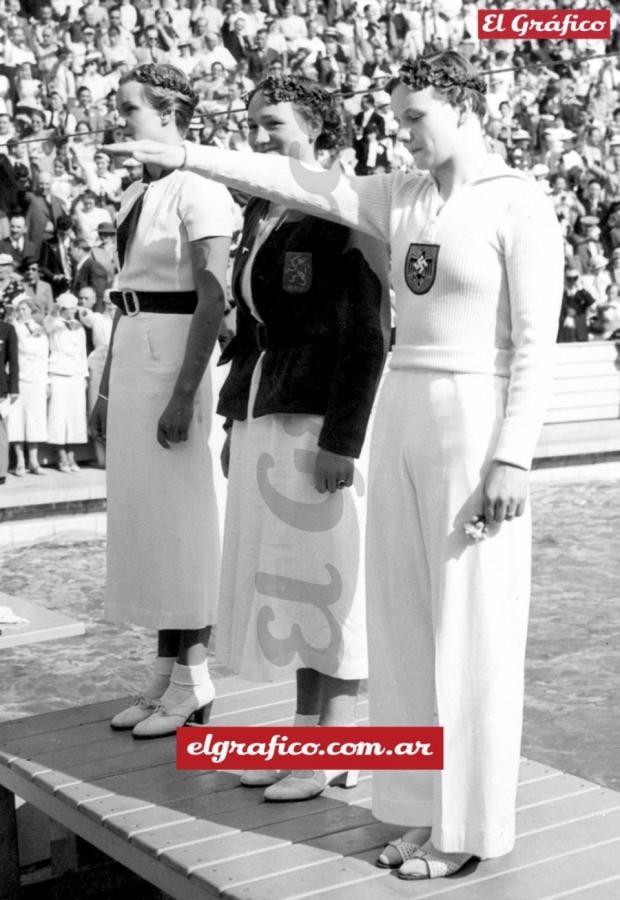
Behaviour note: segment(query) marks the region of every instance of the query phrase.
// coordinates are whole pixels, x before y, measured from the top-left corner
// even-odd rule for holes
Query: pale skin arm
[[[191,323],[184,357],[171,399],[160,417],[157,428],[157,440],[162,447],[169,449],[171,444],[187,440],[193,412],[194,398],[210,359],[217,337],[225,305],[224,283],[230,243],[230,239],[226,237],[211,237],[191,242],[190,247],[195,286],[198,294],[198,304]]]
[[[112,351],[115,332],[121,317],[121,312],[116,310],[114,317],[110,341],[99,389],[99,395],[88,420],[88,429],[89,433],[94,440],[105,442],[106,438],[107,424],[107,407],[109,392],[109,378],[112,359]]]

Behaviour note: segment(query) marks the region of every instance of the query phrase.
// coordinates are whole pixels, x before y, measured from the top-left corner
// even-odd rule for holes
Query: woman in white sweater
[[[395,115],[410,133],[409,147],[422,174],[400,173],[355,178],[266,157],[247,157],[190,145],[171,154],[152,144],[123,145],[123,152],[164,165],[183,165],[241,190],[355,227],[390,243],[397,312],[397,341],[379,402],[372,440],[367,543],[371,724],[378,726],[444,726],[445,768],[440,772],[377,772],[374,782],[373,809],[378,818],[410,828],[380,854],[378,865],[399,868],[399,877],[415,879],[452,875],[474,855],[483,858],[501,856],[513,849],[522,711],[524,660],[529,598],[530,524],[527,496],[528,472],[543,418],[562,288],[563,253],[560,230],[550,203],[538,188],[486,150],[481,124],[485,111],[485,83],[463,57],[451,51],[403,66],[391,99]],[[473,518],[483,517],[487,541],[473,541],[468,535]]]

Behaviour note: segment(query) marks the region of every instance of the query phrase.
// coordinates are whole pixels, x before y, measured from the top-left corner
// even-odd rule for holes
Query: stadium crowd
[[[0,484],[7,437],[14,444],[16,473],[40,471],[36,444],[46,441],[56,444],[61,471],[77,470],[70,446],[86,441],[87,394],[94,398],[113,318],[107,295],[117,273],[114,220],[123,188],[142,176],[142,166],[132,157],[115,162],[104,148],[123,137],[115,97],[120,77],[137,64],[168,61],[187,74],[199,99],[188,139],[248,153],[249,149],[245,96],[266,75],[297,72],[339,93],[348,140],[338,151],[322,151],[321,163],[361,175],[415,168],[404,137],[390,109],[389,85],[401,61],[449,48],[458,49],[488,74],[487,146],[540,185],[551,198],[564,232],[566,263],[565,295],[557,333],[560,342],[620,338],[620,13],[615,4],[597,0],[536,0],[486,3],[469,0],[151,0],[31,0],[1,0],[0,5],[0,375]],[[590,40],[498,41],[477,39],[477,10],[488,5],[498,8],[610,8],[612,17],[612,41]],[[240,226],[244,197],[238,197]]]

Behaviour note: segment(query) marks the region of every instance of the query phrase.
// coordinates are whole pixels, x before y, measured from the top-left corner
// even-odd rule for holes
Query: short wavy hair
[[[188,78],[181,70],[172,65],[164,63],[160,64],[149,63],[135,67],[120,78],[119,85],[131,82],[137,82],[143,86],[144,94],[151,106],[158,111],[174,111],[176,127],[180,134],[184,135],[188,129],[195,109],[198,102],[198,97],[192,88]]]
[[[286,75],[278,76],[270,75],[263,79],[251,92],[247,98],[247,106],[259,91],[271,103],[291,102],[307,123],[321,128],[315,144],[315,150],[333,150],[343,145],[345,141],[342,107],[339,95],[329,92],[308,78],[298,75]]]
[[[463,109],[469,104],[472,110],[481,120],[487,112],[486,92],[488,87],[485,80],[472,63],[456,51],[449,50],[444,52],[426,57],[420,57],[401,66],[397,81],[413,91],[419,91],[429,86],[433,87],[443,95],[452,106]]]

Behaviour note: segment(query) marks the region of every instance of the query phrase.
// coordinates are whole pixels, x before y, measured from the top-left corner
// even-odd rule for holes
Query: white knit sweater
[[[337,170],[310,169],[287,157],[258,154],[240,154],[187,144],[187,167],[238,189],[308,213],[338,221],[387,242],[391,250],[391,274],[396,297],[397,341],[391,360],[391,368],[417,368],[463,373],[490,373],[510,378],[507,407],[493,458],[528,468],[534,453],[547,402],[563,282],[563,247],[560,229],[552,207],[540,188],[521,174],[508,168],[498,155],[489,154],[479,176],[456,190],[444,205],[433,177],[402,174],[350,177]],[[413,293],[405,279],[405,261],[411,243],[439,245],[435,281],[425,294]]]

